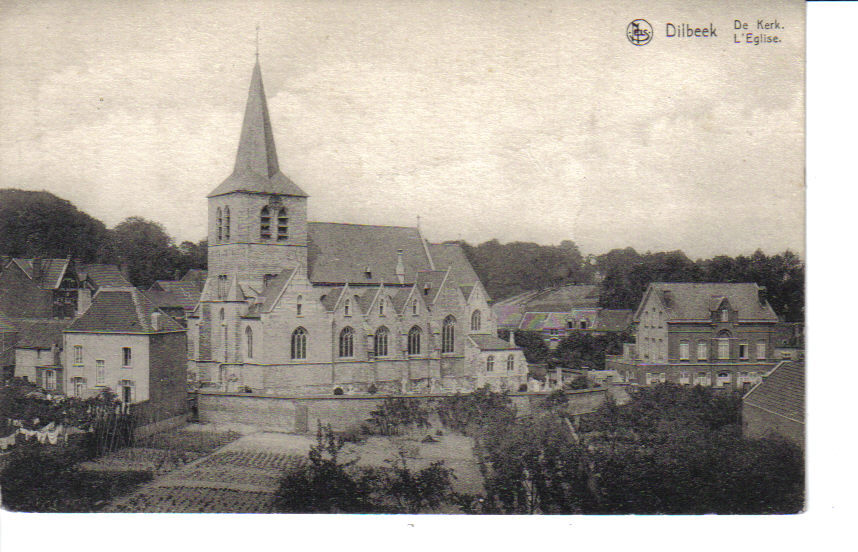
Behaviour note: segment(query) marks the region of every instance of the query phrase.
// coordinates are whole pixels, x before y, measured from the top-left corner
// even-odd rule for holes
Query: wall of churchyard
[[[272,396],[207,391],[198,393],[199,420],[204,423],[227,424],[241,424],[255,427],[259,429],[299,433],[314,432],[318,422],[331,425],[335,431],[343,431],[355,428],[368,419],[371,413],[387,398],[391,396],[420,400],[427,403],[445,395],[411,395],[318,397],[312,396]],[[570,414],[576,415],[594,411],[604,402],[609,390],[600,388],[567,392],[567,409]],[[520,416],[527,416],[535,412],[545,400],[547,392],[533,393],[511,393],[510,396]]]

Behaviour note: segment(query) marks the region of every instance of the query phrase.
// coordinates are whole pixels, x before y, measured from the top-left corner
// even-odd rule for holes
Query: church
[[[517,391],[527,386],[527,365],[521,348],[497,337],[497,323],[483,285],[458,244],[429,244],[418,228],[314,222],[307,222],[308,195],[280,170],[258,58],[253,70],[233,173],[208,195],[208,275],[198,304],[188,319],[189,375],[202,386],[230,392],[248,392],[272,395],[327,395],[467,392],[486,385],[495,390]]]

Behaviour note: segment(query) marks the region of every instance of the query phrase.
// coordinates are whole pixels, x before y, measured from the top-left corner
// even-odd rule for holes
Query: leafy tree
[[[400,434],[404,430],[410,428],[422,429],[430,426],[429,419],[429,410],[420,400],[405,398],[386,398],[376,409],[371,412],[368,422],[370,430],[378,434],[387,436]]]
[[[117,260],[127,267],[130,280],[136,286],[148,286],[158,279],[173,279],[175,275],[175,267],[180,255],[179,250],[174,245],[171,238],[160,224],[137,217],[131,217],[124,220],[111,231],[113,246]]]
[[[486,386],[468,394],[459,394],[443,397],[437,400],[435,407],[441,421],[444,426],[471,436],[479,435],[484,428],[493,425],[510,423],[515,419],[516,409],[507,393],[497,393],[492,391]]]

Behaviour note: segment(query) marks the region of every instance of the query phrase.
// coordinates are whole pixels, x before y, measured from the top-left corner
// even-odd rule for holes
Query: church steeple
[[[254,65],[234,169],[233,173],[207,197],[211,197],[236,192],[244,192],[306,197],[305,193],[293,182],[280,171],[261,73],[258,57]]]

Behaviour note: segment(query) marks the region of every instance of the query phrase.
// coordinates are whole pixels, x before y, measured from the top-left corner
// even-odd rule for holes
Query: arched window
[[[408,339],[408,355],[417,355],[421,353],[421,337],[422,331],[419,326],[414,326],[409,330]]]
[[[225,313],[224,309],[220,309],[219,315],[219,319],[222,327],[222,341],[224,363],[228,361],[228,327],[225,320]]]
[[[718,359],[725,360],[730,358],[730,340],[731,336],[730,332],[726,330],[721,330],[723,331],[719,332],[717,342]]]
[[[277,219],[277,241],[286,241],[288,238],[288,221],[287,212],[285,208],[281,207],[278,212]]]
[[[307,333],[305,329],[300,327],[293,331],[291,339],[291,358],[295,360],[306,359]]]
[[[246,356],[249,360],[253,358],[253,334],[252,329],[248,326],[245,331],[246,349]]]
[[[515,362],[514,355],[510,354],[507,359],[507,370],[509,371],[513,371],[515,367]]]
[[[472,314],[471,319],[471,331],[481,331],[481,313],[479,310],[475,310]]]
[[[382,326],[376,332],[374,338],[374,355],[377,357],[384,357],[388,356],[388,338],[389,332],[387,328]]]
[[[221,208],[218,208],[216,214],[216,241],[221,242],[223,238],[223,225],[222,212]]]
[[[442,330],[442,346],[441,353],[449,353],[454,352],[455,345],[454,341],[455,335],[455,319],[453,316],[449,316],[444,319]]]
[[[487,358],[486,363],[486,371],[489,372],[493,371],[494,367],[494,356],[490,354]]]
[[[223,234],[225,242],[230,240],[230,232],[231,224],[230,211],[228,205],[224,211],[224,223]]]
[[[345,327],[341,332],[339,338],[339,357],[344,358],[349,358],[354,356],[354,333],[352,327]]]
[[[260,212],[260,239],[271,239],[271,221],[270,212],[268,206],[263,206]]]
[[[297,298],[296,303],[296,315],[301,317],[302,313],[302,297],[300,294]]]
[[[345,316],[350,316],[350,299],[345,299],[344,304],[343,311]]]

